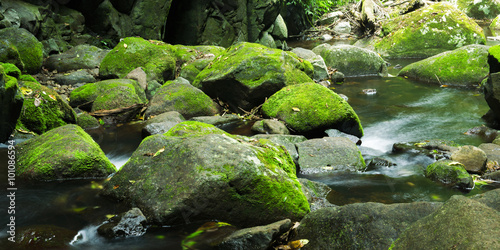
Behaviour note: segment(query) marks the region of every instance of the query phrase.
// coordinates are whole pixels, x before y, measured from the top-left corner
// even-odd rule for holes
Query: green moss
[[[4,69],[5,74],[6,74],[13,77],[18,78],[22,75],[21,71],[16,65],[9,63],[0,63],[0,64]]]
[[[490,53],[488,54],[492,56],[500,62],[500,45],[496,45],[491,47],[490,47],[488,51]]]
[[[96,118],[85,112],[81,112],[83,113],[78,114],[77,119],[77,125],[78,125],[84,129],[95,128],[100,126],[101,125],[99,121]]]
[[[34,82],[38,83],[38,82],[35,78],[30,75],[21,75],[19,78],[19,80],[23,81]]]
[[[486,40],[481,28],[472,20],[448,3],[437,3],[402,16],[389,20],[382,25],[385,35],[383,39],[374,45],[376,50],[384,56],[392,58],[413,57],[419,58],[431,56],[448,50],[452,50],[465,45],[472,44],[485,44]]]
[[[363,130],[358,117],[350,105],[342,98],[334,92],[320,85],[313,83],[305,83],[284,88],[272,95],[262,107],[263,113],[267,116],[277,118],[284,121],[296,132],[309,132],[317,130],[322,130],[330,128],[335,128],[347,130],[352,127],[352,131],[342,131],[353,134],[360,137],[363,135]]]
[[[210,134],[220,134],[230,136],[229,134],[222,130],[210,124],[194,121],[186,121],[173,126],[169,131],[164,134],[166,136],[200,136]]]
[[[441,160],[443,161],[438,161],[428,166],[425,171],[425,176],[430,179],[448,185],[461,189],[472,189],[474,185],[473,180],[471,176],[467,171],[463,165],[457,162],[453,162],[450,160]]]
[[[104,76],[116,76],[119,78],[124,78],[128,73],[141,66],[146,73],[148,80],[157,80],[161,83],[174,78],[175,69],[176,63],[172,46],[159,41],[145,40],[143,38],[133,37],[129,37],[123,39],[112,51],[108,53],[101,63],[100,68],[100,74]]]

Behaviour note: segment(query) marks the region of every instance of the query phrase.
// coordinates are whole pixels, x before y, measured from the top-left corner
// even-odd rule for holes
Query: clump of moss
[[[430,179],[461,190],[466,191],[470,191],[474,186],[474,182],[472,177],[461,163],[450,161],[452,160],[441,160],[427,166],[425,172],[425,176]]]
[[[201,122],[193,121],[186,121],[178,124],[173,127],[167,132],[163,135],[168,136],[200,136],[210,134],[220,134],[229,136],[231,135],[222,130],[212,125]]]

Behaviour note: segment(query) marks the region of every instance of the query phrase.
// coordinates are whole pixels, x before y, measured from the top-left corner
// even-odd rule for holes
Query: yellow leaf
[[[292,106],[292,110],[296,112],[299,112],[301,110],[299,108],[293,107]]]
[[[109,215],[106,215],[106,217],[108,220],[114,217],[116,215],[111,214],[107,214]]]
[[[23,95],[31,95],[33,91],[30,89],[25,87],[21,87],[20,89]]]
[[[160,149],[152,156],[155,157],[162,153],[165,149],[165,147],[164,147]]]
[[[49,96],[52,100],[56,101],[56,97],[53,95],[49,95]]]
[[[305,239],[301,239],[299,240],[293,241],[289,243],[289,245],[292,249],[296,249],[301,248],[305,245],[309,243],[309,240]]]
[[[134,180],[129,180],[130,183],[133,184],[137,181]]]

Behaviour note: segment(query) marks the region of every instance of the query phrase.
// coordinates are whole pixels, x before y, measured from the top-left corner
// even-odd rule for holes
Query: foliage
[[[350,1],[348,0],[286,0],[286,4],[289,5],[294,5],[303,9],[306,15],[312,17],[314,21],[320,18],[322,14],[326,13],[336,6],[341,6],[346,4]]]

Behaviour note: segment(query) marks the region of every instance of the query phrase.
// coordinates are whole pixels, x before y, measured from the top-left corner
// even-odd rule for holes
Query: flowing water
[[[423,169],[433,161],[427,157],[408,154],[393,154],[391,150],[393,143],[431,139],[441,139],[450,140],[460,144],[478,145],[483,142],[481,138],[464,134],[468,129],[484,124],[480,117],[487,112],[488,107],[480,90],[466,90],[440,87],[415,82],[397,77],[366,77],[347,79],[343,85],[335,86],[335,92],[344,94],[349,98],[349,102],[359,116],[365,132],[360,148],[367,163],[373,158],[380,157],[393,162],[397,166],[376,168],[363,173],[346,173],[310,178],[327,184],[334,190],[328,198],[333,204],[341,205],[356,202],[379,202],[388,203],[422,201],[445,201],[452,195],[463,194],[427,180],[423,175]],[[55,225],[74,231],[75,238],[68,246],[75,249],[103,248],[108,249],[179,249],[182,238],[199,226],[203,222],[177,226],[149,228],[147,234],[141,237],[108,241],[96,235],[96,227],[105,220],[106,215],[126,211],[127,208],[98,196],[99,181],[81,180],[61,183],[55,182],[45,183],[35,186],[24,186],[19,183],[16,195],[16,227],[19,232],[23,226],[38,225]],[[115,165],[119,168],[126,162],[141,141],[141,132],[142,124],[136,123],[88,131]],[[5,240],[8,230],[5,225],[9,218],[6,212],[8,205],[7,195],[1,195],[0,202],[1,217],[3,224],[0,238]],[[391,68],[397,64],[403,66],[411,62],[407,60],[391,61],[390,74],[397,75],[397,69]],[[0,145],[0,162],[7,162],[6,145]],[[493,187],[476,188],[467,195],[477,194],[492,188]],[[228,128],[241,134],[247,134],[248,130],[244,127]],[[7,171],[2,167],[0,178],[4,184],[7,179]],[[372,95],[363,94],[363,89],[376,89],[376,94]]]

